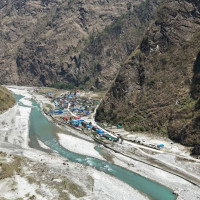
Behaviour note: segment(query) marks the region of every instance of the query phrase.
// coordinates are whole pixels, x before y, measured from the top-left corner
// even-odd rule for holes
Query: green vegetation
[[[144,132],[145,130],[146,129],[142,126],[134,126],[132,129],[133,131],[138,132]]]
[[[65,89],[69,90],[78,89],[83,90],[87,87],[85,85],[81,85],[77,86],[71,83],[58,82],[54,84],[50,87],[53,87],[57,89]]]
[[[138,24],[138,30],[136,30],[137,34],[142,34],[148,24],[148,18],[149,12],[148,5],[149,7],[150,0],[146,0],[140,4],[136,6],[135,5],[134,11],[130,10],[130,3],[127,4],[127,7],[128,11],[119,18],[113,21],[110,25],[106,26],[104,30],[101,32],[96,34],[92,34],[89,36],[88,43],[91,44],[97,44],[102,41],[109,39],[112,35],[118,33],[116,32],[121,32],[122,27],[126,24],[130,17],[131,15],[134,19],[136,17],[135,14],[136,13],[140,16],[136,16],[140,18],[140,24]],[[155,0],[153,1],[157,2]]]
[[[22,177],[26,178],[29,184],[34,184],[38,186],[37,190],[36,188],[36,193],[44,197],[45,194],[43,190],[40,186],[43,184],[52,189],[57,190],[59,197],[58,199],[66,200],[70,200],[70,195],[68,194],[71,194],[77,198],[77,199],[85,196],[86,194],[82,188],[82,187],[77,184],[73,182],[65,176],[64,175],[53,173],[52,175],[52,170],[45,166],[37,163],[33,163],[28,160],[18,156],[12,156],[7,154],[3,152],[0,152],[0,180],[6,179],[7,178],[11,178],[15,175],[19,175]],[[94,184],[94,181],[92,177],[88,176],[88,185],[92,188]],[[29,199],[35,199],[37,198],[33,195],[29,194],[28,192],[25,196]],[[16,183],[14,179],[12,179],[12,188],[11,190],[15,191],[16,187],[15,188]],[[57,179],[56,178],[63,181],[53,181],[53,179]],[[39,174],[36,178],[35,174]],[[23,198],[18,198],[18,200],[20,200]]]
[[[30,176],[26,176],[27,180],[28,180],[29,184],[33,184],[34,183],[38,185],[40,185],[40,182],[35,179],[34,177]]]
[[[197,103],[198,99],[196,100],[191,97],[189,95],[185,97],[180,101],[180,103],[178,111],[182,111],[188,109],[194,108],[195,104]]]
[[[8,163],[0,162],[1,171],[0,174],[0,180],[3,179],[12,177],[15,173],[19,173],[21,170],[21,158],[16,156],[15,155],[15,159],[12,163]]]
[[[49,104],[45,103],[44,106],[43,111],[44,109],[45,114],[46,113],[50,112],[53,108],[53,106]]]
[[[62,183],[63,185],[63,189],[67,189],[69,192],[69,193],[73,194],[76,198],[79,198],[85,196],[86,194],[80,186],[76,184],[69,180],[70,179],[65,178]]]
[[[58,82],[56,83],[55,83],[50,87],[53,87],[57,89],[74,89],[75,87],[76,86],[70,83]]]
[[[6,110],[13,106],[15,102],[15,100],[13,96],[7,89],[2,86],[0,86],[0,113],[1,113]]]
[[[77,1],[75,0],[69,0],[68,2],[68,6],[70,6]]]
[[[103,158],[104,158],[109,162],[114,163],[113,159],[113,155],[109,154],[110,153],[103,150],[102,153]]]
[[[142,119],[142,117],[136,114],[128,120],[131,122],[135,122],[143,120]]]

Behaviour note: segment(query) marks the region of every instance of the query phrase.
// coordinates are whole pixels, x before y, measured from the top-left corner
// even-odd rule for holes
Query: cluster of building
[[[118,141],[118,138],[114,137],[110,135],[102,129],[101,128],[94,125],[90,122],[88,122],[84,119],[81,119],[88,116],[92,113],[99,102],[97,100],[81,98],[77,89],[74,93],[68,92],[54,99],[54,105],[55,105],[54,109],[48,113],[54,117],[58,117],[63,120],[63,122],[77,129],[84,129],[91,130],[91,131],[96,138],[101,137],[102,139],[106,139],[110,141]]]
[[[80,117],[89,115],[91,111],[92,106],[90,106],[84,105],[84,101],[79,97],[78,90],[77,90],[73,93],[69,92],[61,95],[61,96],[54,99],[54,103],[55,107],[54,110],[52,110],[50,114],[53,115],[67,115],[69,118],[73,116],[77,115]]]

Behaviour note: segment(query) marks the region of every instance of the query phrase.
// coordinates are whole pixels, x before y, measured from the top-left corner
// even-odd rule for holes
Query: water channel
[[[30,144],[29,142],[30,147],[39,149],[44,150],[43,148],[39,146],[38,139],[42,141],[42,142],[53,150],[57,152],[62,156],[68,159],[73,162],[77,162],[82,164],[86,166],[91,166],[97,170],[102,171],[110,175],[115,177],[131,186],[147,196],[153,200],[175,200],[177,197],[174,195],[172,190],[160,184],[143,177],[133,172],[106,161],[91,157],[71,152],[66,149],[59,144],[58,140],[57,133],[61,131],[56,125],[48,121],[46,117],[41,113],[39,104],[36,101],[32,100],[32,108],[30,116],[30,128],[29,132],[30,140]],[[19,101],[23,96],[19,95],[15,95],[16,100],[19,102],[19,106],[25,106]]]

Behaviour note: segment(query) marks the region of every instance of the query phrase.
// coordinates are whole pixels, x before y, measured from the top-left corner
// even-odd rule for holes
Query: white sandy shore
[[[50,99],[49,99],[42,95],[34,93],[33,95],[34,99],[36,99],[38,103],[42,104],[46,104],[44,103],[49,104],[53,106],[54,106],[54,103],[51,102]]]
[[[8,89],[12,91],[13,93],[24,96],[23,98],[18,101],[22,103],[26,106],[32,106],[32,102],[30,101],[32,97],[32,96],[29,92],[30,89],[26,88],[23,88],[19,87],[18,89],[14,87],[9,87]]]
[[[87,196],[82,198],[82,200],[140,200],[147,200],[148,198],[133,188],[119,180],[102,172],[97,171],[93,168],[84,166],[78,163],[72,163],[63,158],[56,154],[51,155],[41,152],[37,150],[27,149],[21,149],[17,151],[10,148],[11,149],[6,149],[7,153],[12,154],[22,155],[27,158],[37,163],[41,163],[51,168],[52,174],[54,170],[63,170],[63,172],[67,173],[70,180],[76,183],[86,190]],[[30,193],[30,196],[35,195],[36,199],[49,200],[60,200],[57,195],[57,192],[44,185],[43,191],[46,191],[46,196],[41,197],[40,194],[35,193],[39,185],[28,183],[27,179],[19,176],[14,176],[13,178],[0,181],[0,197],[5,197],[11,199],[16,199],[18,198],[29,199],[24,196],[28,193]],[[94,185],[92,191],[87,191],[87,179],[85,179],[89,174],[94,180]],[[8,186],[13,183],[15,182],[16,191],[9,191],[10,187]],[[0,151],[6,151],[1,144]],[[78,199],[74,197],[70,199]],[[63,165],[64,162],[68,165]]]
[[[46,145],[41,141],[38,139],[38,142],[40,146],[44,149],[50,150],[51,148]]]
[[[54,199],[56,195],[58,197],[57,191],[56,190],[52,191],[52,188],[45,186],[47,185],[42,184],[41,186],[34,184],[35,183],[30,184],[27,179],[18,175],[15,175],[12,179],[6,178],[8,179],[2,180],[0,186],[1,184],[0,192],[1,196],[2,196],[7,199],[18,199],[23,198],[24,200],[27,199],[27,200],[31,198],[28,198],[33,196],[38,200],[47,200]],[[40,194],[36,192],[39,188],[44,190],[46,194],[46,196],[45,197]],[[14,189],[15,191],[10,191],[10,185],[13,185],[11,184],[15,184]],[[27,195],[28,193],[29,195],[29,196]]]
[[[76,137],[72,137],[74,136],[59,133],[58,135],[60,144],[65,148],[68,150],[79,154],[86,155],[103,160],[106,160],[93,148],[96,146],[95,144]]]
[[[161,184],[178,192],[179,196],[177,200],[199,200],[200,198],[200,190],[198,186],[196,186],[181,178],[164,171],[147,165],[143,163],[129,159],[124,156],[114,153],[115,157],[114,160],[115,164],[116,164],[125,168],[128,168],[133,171],[145,177],[155,181]]]
[[[95,180],[94,185],[94,190],[93,199],[98,200],[141,200],[145,200],[150,199],[145,196],[135,191],[129,186],[120,181],[115,178],[108,175],[104,173],[99,173],[93,172],[92,176],[94,179]]]
[[[31,110],[31,108],[22,107],[17,105],[14,106],[14,107],[10,109],[6,112],[4,114],[0,115],[0,141],[8,142],[9,143],[14,144],[17,146],[26,147],[28,146],[29,122],[29,117]]]

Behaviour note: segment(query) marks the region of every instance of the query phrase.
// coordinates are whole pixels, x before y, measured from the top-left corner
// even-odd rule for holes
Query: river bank
[[[69,199],[79,199],[67,188],[64,190],[65,194],[65,198],[60,198],[59,195],[64,195],[52,189],[55,187],[57,190],[57,181],[62,183],[66,181],[66,186],[69,180],[76,186],[82,188],[85,196],[78,197],[82,199],[114,199],[142,199],[149,199],[142,194],[141,194],[136,190],[119,180],[102,172],[100,172],[91,167],[86,167],[78,163],[69,162],[67,159],[63,158],[56,153],[47,154],[43,152],[28,147],[28,133],[29,127],[30,107],[25,108],[29,111],[26,115],[23,115],[23,107],[16,105],[6,112],[0,118],[1,124],[5,124],[6,130],[2,128],[0,150],[7,153],[7,156],[12,155],[17,155],[25,162],[29,165],[21,167],[20,177],[16,176],[9,177],[4,180],[0,180],[0,187],[4,190],[0,193],[0,197],[10,199],[15,199],[20,198],[27,199],[33,196],[37,199],[60,199],[67,199],[67,194],[69,194]],[[9,89],[19,95],[23,95],[25,97],[19,101],[27,106],[33,105],[29,102],[30,98],[29,89],[32,93],[32,88],[9,87]],[[10,131],[17,130],[23,120],[23,132],[21,128],[15,135],[14,131],[9,135],[6,133]],[[39,171],[45,172],[40,175],[45,179],[36,178],[34,174]],[[43,186],[43,190],[37,193],[39,185],[41,185],[41,182],[45,182]],[[21,116],[20,120],[17,120],[13,123],[11,112],[14,117]],[[56,184],[47,181],[53,179],[56,179]],[[27,181],[30,177],[35,181],[30,183]],[[34,165],[38,170],[30,170]],[[45,143],[40,146],[45,149]],[[50,177],[46,180],[44,176]],[[17,140],[19,145],[15,145]],[[48,192],[50,194],[45,196]],[[10,137],[7,140],[6,137]]]
[[[190,199],[197,199],[200,195],[198,191],[198,187],[194,186],[191,184],[173,175],[169,175],[169,173],[164,172],[161,170],[159,170],[141,163],[128,159],[126,157],[110,152],[113,156],[114,163],[122,166],[146,177],[156,181],[167,186],[172,189],[178,191],[180,195],[179,198],[184,199],[188,199],[189,194],[190,195]],[[103,195],[105,192],[107,197],[103,198],[104,199],[111,199],[113,198],[111,194],[108,198],[108,193],[106,193],[106,188],[103,188],[103,193],[98,195]],[[95,175],[93,178],[98,180],[98,189],[101,185],[98,179],[102,173],[98,172],[95,169],[96,173],[100,173],[99,175]],[[86,147],[81,149],[83,153],[87,154],[89,150],[91,153],[91,147],[88,150],[87,148],[87,145],[83,145]],[[26,97],[24,98],[23,103],[28,103],[26,102],[31,97],[25,95],[25,92],[20,93],[20,91],[18,91],[19,95],[23,93]],[[48,101],[50,100],[44,98],[36,95],[37,100],[41,102],[41,97],[43,102]],[[135,198],[131,196],[131,198],[125,198],[128,199],[146,199],[146,197],[142,196],[138,196],[138,198]],[[80,139],[76,139],[75,137],[70,136],[70,140],[77,142],[77,141],[81,142]],[[70,148],[74,148],[74,142],[67,144],[70,151]],[[139,195],[141,194],[131,188],[131,193],[134,193],[135,195]],[[90,140],[90,138],[85,138],[85,136],[83,136],[85,140]],[[102,183],[102,187],[105,186],[103,182]],[[27,88],[27,94],[29,89],[30,88]],[[30,154],[29,153],[29,158],[31,158]],[[15,86],[15,92],[17,92]],[[77,130],[73,130],[74,133]],[[81,133],[77,133],[78,136]],[[94,149],[95,154],[97,153]],[[108,176],[107,179],[109,177],[111,176],[105,175]],[[94,196],[97,192],[93,192],[95,193]],[[24,88],[23,86],[23,90],[24,92]],[[10,123],[12,122],[8,122],[6,123]],[[83,149],[87,149],[86,151]],[[123,183],[123,185],[127,185]],[[109,181],[111,180],[110,177]],[[116,181],[118,182],[117,178]],[[170,159],[169,162],[171,162]],[[30,107],[30,102],[29,105]],[[9,113],[8,116],[10,115]],[[62,161],[61,164],[62,166]],[[97,198],[96,196],[95,199]]]

